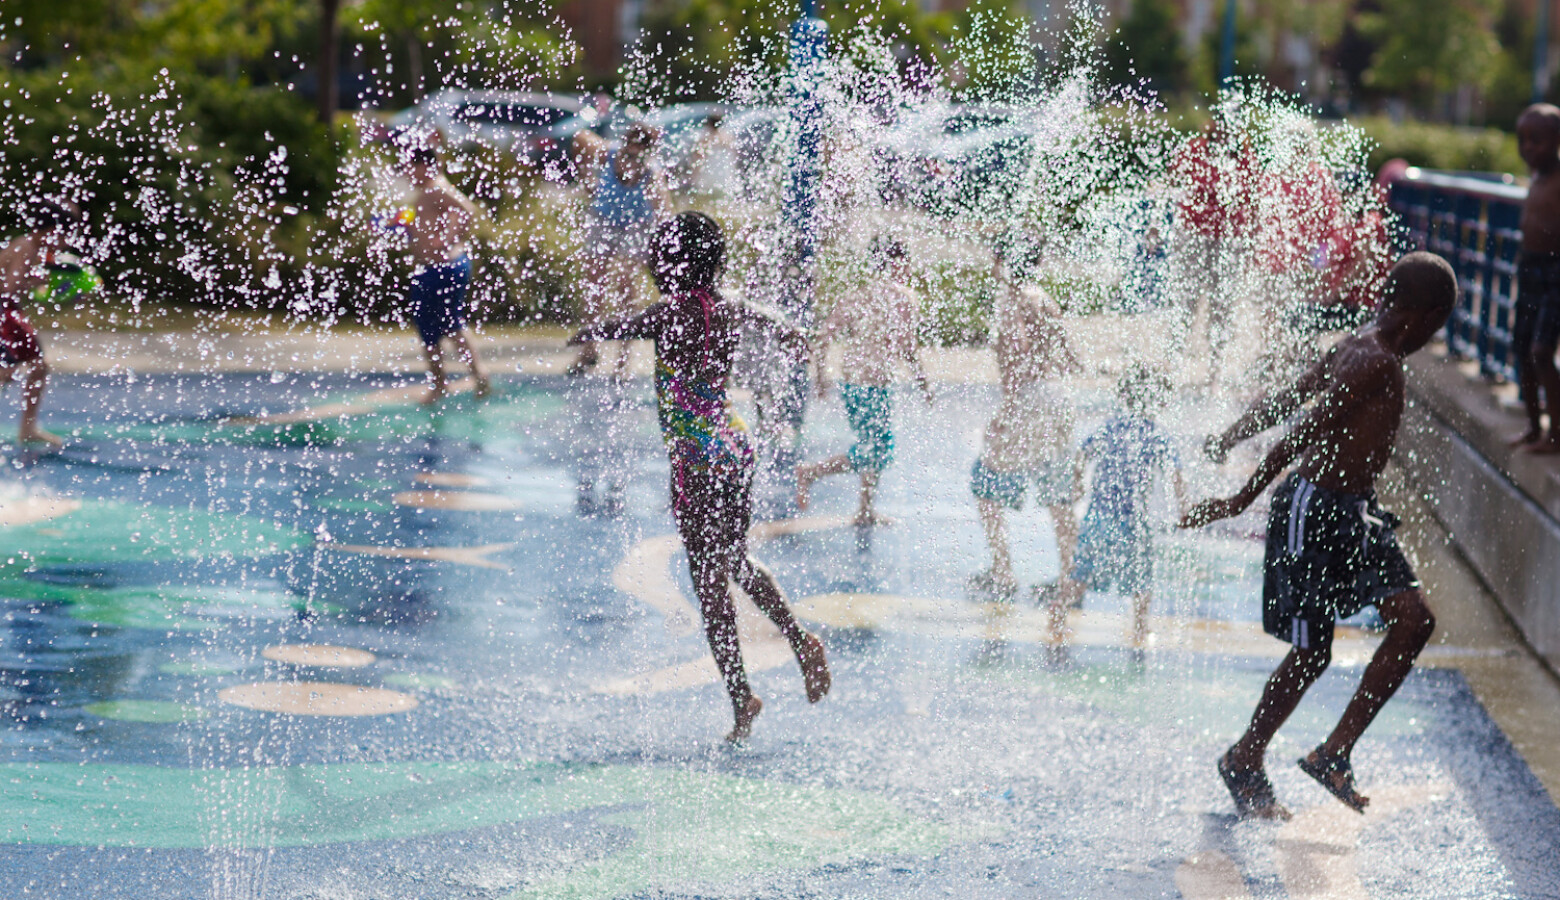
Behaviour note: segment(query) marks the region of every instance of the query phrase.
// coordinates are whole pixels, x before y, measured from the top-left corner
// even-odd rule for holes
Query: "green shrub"
[[[1349,121],[1370,137],[1374,145],[1369,156],[1369,166],[1373,172],[1389,159],[1402,158],[1416,166],[1435,169],[1526,174],[1526,167],[1518,155],[1515,134],[1494,128],[1467,128],[1416,122],[1396,123],[1385,117],[1366,117]]]

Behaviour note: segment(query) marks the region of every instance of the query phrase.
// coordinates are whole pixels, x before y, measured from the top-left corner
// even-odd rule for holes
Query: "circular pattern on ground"
[[[85,711],[101,718],[119,721],[158,724],[171,724],[198,721],[207,718],[210,712],[202,708],[166,701],[136,700],[115,700],[93,703],[84,707]]]
[[[454,679],[438,675],[414,673],[392,673],[383,678],[384,683],[399,687],[414,689],[449,689],[459,687],[458,683]]]
[[[420,472],[415,475],[414,479],[417,483],[436,488],[458,488],[465,489],[488,486],[491,482],[486,478],[463,473],[445,472]]]
[[[410,695],[390,690],[346,684],[318,682],[258,682],[229,687],[219,692],[218,699],[230,704],[256,710],[296,715],[335,716],[359,716],[384,715],[408,711],[418,706],[418,700]]]
[[[493,494],[461,491],[419,490],[399,492],[393,495],[393,500],[398,506],[431,509],[480,512],[516,510],[520,508],[520,504],[511,498]]]
[[[370,665],[377,659],[373,653],[360,649],[328,645],[296,644],[268,646],[263,650],[261,656],[270,660],[300,666],[340,668],[352,668]]]

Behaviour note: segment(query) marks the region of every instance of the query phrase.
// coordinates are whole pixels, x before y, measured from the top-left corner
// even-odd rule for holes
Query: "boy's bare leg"
[[[424,344],[425,357],[432,382],[430,391],[423,400],[424,404],[433,403],[448,394],[447,376],[443,365],[442,350],[438,345],[431,345]]]
[[[1052,518],[1058,549],[1061,573],[1057,582],[1061,602],[1066,609],[1081,607],[1085,586],[1072,578],[1073,566],[1078,534],[1077,518],[1071,505],[1064,503],[1047,507]]]
[[[858,510],[854,523],[863,526],[886,526],[892,524],[892,520],[877,513],[874,508],[875,492],[881,477],[881,470],[862,469],[859,474],[861,484]]]
[[[817,463],[799,465],[796,470],[797,486],[797,505],[800,510],[806,510],[810,502],[810,487],[821,477],[848,473],[851,469],[850,459],[842,454],[827,458]]]
[[[1433,634],[1435,620],[1418,589],[1403,592],[1381,601],[1377,606],[1388,626],[1386,636],[1366,668],[1359,686],[1339,722],[1322,747],[1327,754],[1349,758],[1356,742],[1407,677],[1417,657]]]
[[[1513,446],[1522,446],[1539,442],[1544,436],[1541,422],[1542,406],[1538,391],[1538,381],[1530,352],[1518,359],[1519,389],[1528,423],[1527,429],[1508,443]]]
[[[1142,649],[1146,646],[1149,633],[1148,620],[1152,597],[1151,592],[1146,591],[1134,596],[1134,611],[1132,632],[1129,637],[1132,649]]]
[[[23,408],[20,422],[19,443],[41,443],[56,447],[63,446],[63,439],[41,428],[38,423],[39,411],[47,380],[48,366],[42,359],[38,359],[31,366],[23,386]]]
[[[796,655],[803,674],[805,688],[809,701],[815,703],[828,693],[831,685],[831,678],[821,640],[801,627],[785,600],[784,595],[773,576],[765,567],[749,555],[736,567],[736,582],[756,605],[779,629]]]
[[[1308,649],[1293,648],[1270,677],[1246,731],[1238,741],[1229,748],[1225,757],[1229,766],[1237,770],[1263,770],[1266,748],[1278,730],[1293,712],[1308,689],[1330,665],[1330,649]]]
[[[470,370],[474,384],[474,395],[479,398],[487,397],[491,392],[491,382],[485,368],[482,364],[466,330],[461,328],[452,337],[457,351]]]
[[[1555,346],[1541,346],[1535,343],[1532,353],[1531,367],[1534,371],[1538,386],[1542,389],[1550,423],[1548,434],[1529,446],[1529,452],[1548,455],[1560,453],[1560,371],[1555,367]],[[1536,405],[1538,401],[1535,391],[1531,401]],[[1529,420],[1536,421],[1536,415]]]
[[[1010,547],[1007,536],[1004,511],[1001,505],[992,500],[982,498],[977,500],[978,513],[992,557],[992,564],[989,571],[993,587],[1001,590],[1012,587],[1016,584],[1011,565]]]

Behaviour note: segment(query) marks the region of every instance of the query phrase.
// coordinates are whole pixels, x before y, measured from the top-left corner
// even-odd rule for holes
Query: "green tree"
[[[947,60],[963,81],[961,93],[971,99],[1007,100],[1024,95],[1033,87],[1040,75],[1037,48],[1032,35],[1033,22],[1009,0],[973,0],[956,19]]]
[[[1441,96],[1461,87],[1487,88],[1497,69],[1500,49],[1493,27],[1497,0],[1379,0],[1379,11],[1361,16],[1361,29],[1380,44],[1367,75],[1368,84],[1401,96],[1425,110]]]
[[[1189,85],[1190,69],[1177,23],[1177,11],[1171,0],[1135,0],[1128,15],[1123,19],[1118,29],[1107,41],[1104,56],[1104,74],[1112,83],[1127,85],[1145,82],[1154,91],[1162,95],[1178,93]]]

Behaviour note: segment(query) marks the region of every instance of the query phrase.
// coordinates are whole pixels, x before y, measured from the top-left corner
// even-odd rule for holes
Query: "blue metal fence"
[[[1446,327],[1447,344],[1456,355],[1477,360],[1485,378],[1516,381],[1516,359],[1511,346],[1513,303],[1517,290],[1516,264],[1520,250],[1520,212],[1527,190],[1502,181],[1411,168],[1406,175],[1391,184],[1389,205],[1399,214],[1412,248],[1428,250],[1446,258],[1456,271],[1460,287],[1459,302]]]

